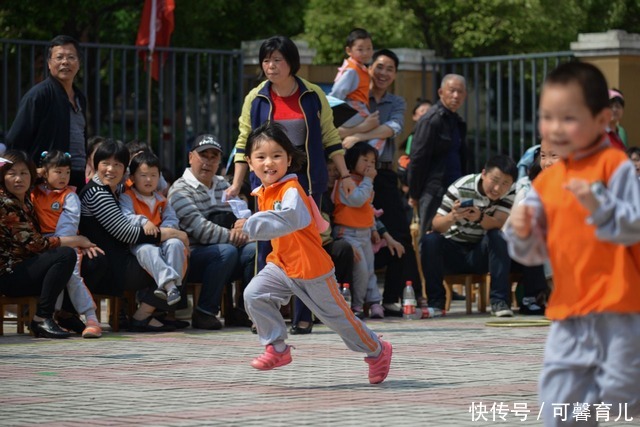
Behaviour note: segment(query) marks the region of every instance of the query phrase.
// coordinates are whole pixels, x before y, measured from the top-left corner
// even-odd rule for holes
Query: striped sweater
[[[227,211],[231,212],[229,205],[221,202],[223,192],[230,186],[223,176],[214,176],[212,188],[208,188],[194,177],[188,167],[182,176],[174,182],[169,191],[168,196],[169,203],[175,211],[179,221],[180,228],[188,234],[191,245],[203,245],[223,243],[229,243],[230,230],[225,228],[210,221],[208,219],[213,212]]]
[[[449,186],[437,213],[441,215],[447,215],[451,210],[455,201],[460,200],[473,199],[475,207],[482,211],[485,215],[494,216],[497,211],[500,211],[509,214],[511,210],[515,196],[515,186],[512,186],[510,190],[501,198],[497,200],[491,200],[480,192],[482,184],[482,174],[472,174],[461,177]],[[458,242],[465,243],[476,243],[480,241],[487,232],[476,222],[462,219],[450,227],[444,236]]]
[[[96,175],[83,189],[79,195],[81,202],[81,211],[80,232],[107,252],[109,248],[124,247],[131,244],[150,243],[159,243],[161,237],[148,236],[144,234],[142,227],[132,225],[122,212],[118,200],[121,188],[115,194],[111,192],[110,188],[102,183]]]

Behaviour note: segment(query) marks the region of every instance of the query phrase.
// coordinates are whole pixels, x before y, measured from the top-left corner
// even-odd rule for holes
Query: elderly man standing
[[[466,162],[466,124],[456,112],[464,102],[466,95],[466,86],[464,77],[456,74],[447,74],[443,79],[438,92],[440,99],[419,121],[416,127],[411,148],[408,172],[410,205],[414,206],[418,203],[420,218],[420,229],[421,235],[431,229],[432,221],[442,200],[445,191],[454,181],[465,174]]]
[[[223,203],[221,199],[229,184],[224,177],[216,174],[222,157],[222,148],[212,135],[205,134],[197,137],[189,154],[190,168],[186,169],[182,177],[176,180],[169,190],[168,199],[179,220],[180,228],[186,232],[189,238],[191,251],[190,266],[187,281],[192,282],[202,282],[202,288],[198,302],[193,312],[192,321],[192,328],[214,330],[223,327],[216,315],[220,309],[223,288],[233,280],[242,277],[246,286],[253,276],[255,252],[255,243],[248,244],[246,236],[238,229],[233,228],[236,219],[227,203]],[[224,319],[228,327],[230,319]]]
[[[71,175],[70,184],[80,189],[85,185],[86,148],[86,99],[80,90],[73,84],[80,67],[79,48],[78,42],[70,36],[58,35],[49,44],[47,62],[50,76],[30,89],[22,99],[15,119],[7,135],[8,147],[26,151],[35,163],[39,163],[41,152],[55,149],[70,153],[71,157]]]

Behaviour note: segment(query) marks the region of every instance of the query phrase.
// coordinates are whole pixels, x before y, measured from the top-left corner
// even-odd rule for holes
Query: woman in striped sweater
[[[157,287],[152,277],[141,268],[136,258],[129,250],[130,244],[159,243],[171,238],[178,238],[188,245],[187,236],[183,231],[170,228],[161,228],[157,235],[145,235],[143,227],[132,225],[123,214],[119,205],[119,197],[123,189],[121,183],[126,167],[129,162],[129,151],[121,141],[107,140],[99,146],[94,155],[93,160],[96,173],[79,194],[81,201],[81,220],[79,228],[82,234],[88,236],[104,250],[108,267],[107,272],[101,277],[86,281],[93,293],[119,294],[126,290],[138,291],[139,307],[131,320],[131,331],[168,331],[176,328],[171,325],[165,325],[151,317],[156,308],[168,309],[166,302],[155,296],[153,292]],[[90,267],[83,270],[90,271]]]

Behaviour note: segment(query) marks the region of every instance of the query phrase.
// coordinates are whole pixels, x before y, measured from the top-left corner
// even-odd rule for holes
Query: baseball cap
[[[215,149],[222,153],[223,151],[221,146],[216,140],[214,136],[210,134],[204,134],[197,137],[194,142],[191,151],[201,152],[208,149]]]

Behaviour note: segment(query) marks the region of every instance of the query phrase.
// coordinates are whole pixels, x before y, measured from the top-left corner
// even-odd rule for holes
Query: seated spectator
[[[101,277],[90,279],[86,275],[93,270],[92,265],[86,266],[84,261],[82,271],[86,282],[92,293],[115,295],[120,295],[124,290],[137,291],[137,300],[141,302],[130,323],[130,330],[138,332],[159,332],[176,330],[174,325],[164,324],[151,316],[156,309],[169,310],[167,302],[153,295],[157,286],[152,276],[140,266],[136,258],[130,251],[130,246],[145,243],[159,244],[173,238],[181,239],[188,246],[187,236],[184,232],[171,228],[161,227],[157,235],[146,235],[142,226],[132,225],[121,210],[119,200],[124,188],[122,184],[126,167],[129,162],[129,152],[122,142],[114,140],[106,140],[99,145],[94,155],[95,175],[79,194],[82,206],[81,211],[80,232],[89,237],[105,251],[109,271]]]
[[[35,165],[23,151],[8,150],[0,160],[0,293],[10,297],[37,296],[38,300],[36,312],[30,324],[30,328],[35,337],[54,338],[65,338],[71,335],[55,322],[53,317],[56,300],[71,278],[77,258],[75,248],[83,249],[88,257],[95,255],[95,245],[84,236],[44,237],[39,231],[39,224],[29,194],[36,177]]]
[[[511,272],[518,272],[522,274],[522,279],[520,283],[522,286],[522,297],[518,302],[520,314],[544,314],[550,291],[547,281],[551,279],[551,268],[548,262],[543,265],[535,266],[524,266],[517,262],[512,260]],[[532,187],[532,182],[542,170],[546,169],[561,159],[553,149],[552,145],[543,140],[535,152],[533,161],[529,168],[528,176],[519,179],[516,185],[517,192],[514,202],[514,206],[520,204]]]
[[[121,207],[126,217],[130,220],[132,224],[142,226],[146,235],[156,235],[162,227],[178,229],[178,220],[175,213],[164,196],[158,192],[158,184],[160,180],[160,165],[158,157],[149,151],[142,151],[133,158],[129,165],[130,177],[132,184],[121,197]],[[157,288],[153,293],[158,297],[166,301],[170,306],[178,303],[181,299],[180,287],[187,270],[187,246],[180,239],[168,239],[159,246],[146,243],[132,246],[131,250],[142,267],[153,275]]]
[[[40,232],[47,237],[77,236],[80,219],[80,201],[74,187],[68,185],[71,174],[71,156],[58,150],[53,150],[49,152],[43,152],[41,163],[44,181],[36,186],[32,191],[31,198],[40,226]],[[67,283],[65,297],[73,307],[69,310],[58,310],[55,317],[59,325],[80,334],[85,338],[98,338],[103,334],[96,313],[96,307],[93,297],[86,286],[80,274],[82,255],[78,257],[71,280]],[[85,317],[86,326],[75,313],[79,313]]]
[[[491,314],[500,317],[514,316],[510,306],[511,287],[509,281],[511,260],[507,251],[507,245],[501,234],[501,229],[509,215],[515,195],[514,185],[517,175],[517,168],[515,162],[507,156],[498,155],[488,160],[481,173],[463,176],[449,186],[442,203],[433,221],[434,232],[426,234],[421,239],[421,260],[425,277],[428,305],[436,316],[443,315],[445,306],[445,292],[442,279],[446,274],[491,273]]]
[[[627,149],[627,154],[632,162],[635,168],[636,174],[640,180],[640,147],[631,147]]]
[[[192,328],[215,330],[222,328],[222,324],[217,317],[220,307],[223,288],[237,278],[242,278],[246,286],[254,274],[255,243],[247,244],[247,237],[238,229],[233,229],[236,219],[228,204],[222,202],[222,197],[229,184],[222,176],[216,174],[219,168],[222,156],[222,148],[212,135],[205,134],[196,138],[189,154],[190,167],[185,170],[182,176],[176,180],[169,190],[168,199],[178,218],[180,226],[188,235],[191,249],[190,267],[187,278],[188,282],[201,282],[202,288],[198,302],[192,314]],[[227,326],[231,324],[251,326],[243,309],[240,305],[233,313],[234,319],[224,319]]]

